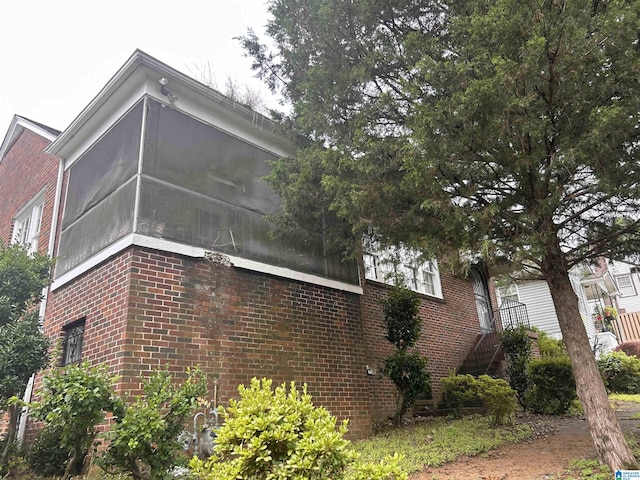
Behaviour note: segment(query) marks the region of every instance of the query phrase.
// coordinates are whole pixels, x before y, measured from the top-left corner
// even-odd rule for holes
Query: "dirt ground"
[[[587,424],[583,417],[562,418],[548,417],[536,429],[535,438],[525,443],[504,446],[480,456],[463,458],[457,461],[433,468],[428,468],[419,473],[411,476],[411,480],[443,480],[447,479],[466,480],[525,480],[542,479],[547,480],[556,479],[567,470],[572,460],[596,458],[596,454]],[[635,413],[640,412],[640,404],[625,402],[615,402],[616,413],[625,433],[640,433],[640,421],[631,418]],[[518,422],[527,422],[534,423],[534,419],[523,416],[518,418]]]

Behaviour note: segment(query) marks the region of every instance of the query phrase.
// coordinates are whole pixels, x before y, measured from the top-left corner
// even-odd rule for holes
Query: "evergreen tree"
[[[279,223],[295,228],[320,229],[327,210],[360,232],[372,229],[385,241],[418,247],[444,258],[452,251],[480,252],[489,261],[505,261],[547,280],[598,456],[614,470],[636,464],[608,402],[578,309],[568,274],[571,267],[603,255],[616,259],[639,252],[640,171],[637,158],[640,147],[638,94],[640,81],[639,2],[632,0],[542,0],[536,3],[511,0],[458,0],[449,2],[400,0],[269,0],[271,18],[266,28],[274,46],[270,51],[250,30],[241,40],[258,74],[292,103],[291,124],[310,141],[295,159],[283,159],[273,172],[272,183],[284,199],[287,214]],[[314,215],[305,206],[314,205]]]

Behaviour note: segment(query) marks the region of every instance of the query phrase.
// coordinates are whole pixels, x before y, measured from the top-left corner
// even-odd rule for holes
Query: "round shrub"
[[[558,415],[567,413],[574,399],[577,398],[573,373],[569,359],[565,357],[551,357],[531,361],[529,368],[529,385],[526,396],[527,400],[527,406],[535,413]]]
[[[598,360],[598,366],[605,385],[608,390],[615,393],[635,394],[640,393],[640,358],[632,355],[628,355],[623,351],[615,351],[602,355]]]
[[[630,356],[640,357],[640,341],[629,341],[621,344],[615,347],[613,351],[621,351]]]
[[[399,457],[390,457],[382,464],[359,464],[349,441],[343,438],[347,430],[347,420],[337,429],[335,417],[322,407],[314,407],[305,386],[300,392],[292,381],[289,388],[284,384],[274,390],[270,389],[273,381],[267,379],[259,380],[253,378],[250,387],[239,386],[240,400],[230,399],[228,408],[222,410],[225,422],[218,432],[213,456],[204,461],[194,457],[189,464],[193,472],[200,480],[270,479],[347,480],[406,480],[407,474],[399,468]]]
[[[442,387],[443,389],[442,399],[438,406],[439,409],[451,410],[452,414],[456,416],[460,416],[463,407],[470,407],[481,406],[482,402],[478,395],[477,382],[476,378],[468,373],[464,375],[451,375],[443,379]]]

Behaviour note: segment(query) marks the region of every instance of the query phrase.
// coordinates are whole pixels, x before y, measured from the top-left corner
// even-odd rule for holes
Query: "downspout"
[[[50,233],[47,251],[48,256],[52,258],[54,254],[58,219],[61,201],[62,190],[62,186],[64,175],[64,160],[60,158],[58,172],[52,217]],[[26,425],[28,417],[28,406],[24,406],[21,413],[17,435],[17,442],[22,444],[26,431]],[[42,294],[42,300],[40,304],[39,313],[40,318],[44,319],[46,309],[49,287],[44,287]],[[33,390],[35,375],[32,375],[29,381],[24,394],[23,401],[28,404],[31,400]]]

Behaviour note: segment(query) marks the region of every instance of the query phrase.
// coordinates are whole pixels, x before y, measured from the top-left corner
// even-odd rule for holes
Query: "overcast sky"
[[[252,77],[249,59],[243,57],[240,45],[233,37],[244,34],[249,26],[261,34],[267,19],[266,0],[109,0],[105,2],[70,0],[3,1],[0,31],[0,143],[15,113],[59,130],[64,130],[116,72],[137,48],[192,77],[196,67],[208,63],[214,68],[221,91],[228,75],[261,89],[261,84]]]

